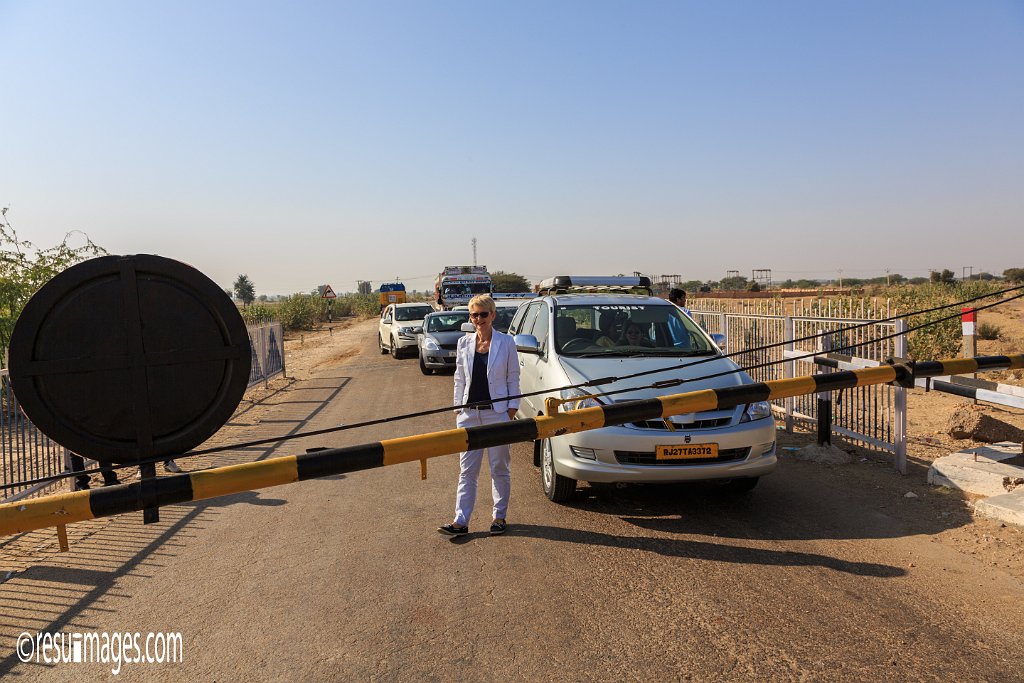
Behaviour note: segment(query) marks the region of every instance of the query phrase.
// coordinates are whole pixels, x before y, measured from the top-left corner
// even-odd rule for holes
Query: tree
[[[1024,282],[1024,268],[1011,268],[1003,271],[1003,277],[1007,280],[1013,282]]]
[[[721,280],[720,285],[721,289],[726,290],[745,290],[750,286],[746,277],[741,276],[725,277]]]
[[[501,271],[495,271],[491,276],[493,291],[497,293],[507,293],[528,292],[532,291],[532,284],[524,277],[515,273],[508,273]]]
[[[243,309],[255,300],[255,287],[253,282],[248,278],[246,274],[240,274],[233,284],[233,290],[235,297],[243,303]]]
[[[372,290],[372,286],[370,281],[357,281],[357,293],[363,295],[370,294]]]
[[[60,244],[44,249],[40,249],[28,241],[18,239],[16,232],[7,219],[7,208],[0,210],[0,348],[7,348],[16,321],[26,303],[37,290],[58,274],[76,263],[107,253],[104,249],[94,244],[86,234],[76,231],[68,232]],[[86,244],[76,247],[68,244],[75,235],[83,237]]]
[[[931,283],[951,284],[955,282],[955,274],[950,269],[943,269],[941,272],[937,271],[932,271],[929,278]]]

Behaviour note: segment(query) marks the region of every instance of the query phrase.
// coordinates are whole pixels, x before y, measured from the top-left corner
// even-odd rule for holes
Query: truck
[[[479,294],[490,294],[492,290],[492,282],[486,266],[477,266],[446,266],[435,280],[435,298],[437,306],[442,310],[449,310],[458,305],[466,305],[471,298]]]
[[[381,312],[388,305],[394,303],[406,303],[406,289],[403,283],[399,282],[382,283],[378,289],[380,308]]]

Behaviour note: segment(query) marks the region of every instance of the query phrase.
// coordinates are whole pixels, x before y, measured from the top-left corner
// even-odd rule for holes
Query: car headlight
[[[440,350],[440,348],[433,338],[428,337],[424,339],[423,348],[429,351],[436,351]]]
[[[578,388],[562,389],[560,393],[561,398],[567,400],[580,399],[574,402],[565,404],[567,409],[572,410],[586,408],[597,407],[601,405],[600,401],[592,397],[586,392]]]
[[[398,331],[399,335],[409,337],[415,336],[413,327],[405,326],[407,327],[400,327]]]
[[[772,416],[771,406],[770,403],[761,401],[763,402],[748,403],[739,422],[747,422],[767,418]]]

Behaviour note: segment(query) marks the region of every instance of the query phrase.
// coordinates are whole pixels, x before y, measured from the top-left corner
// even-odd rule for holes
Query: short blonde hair
[[[492,315],[496,313],[496,305],[492,297],[488,294],[480,294],[475,296],[469,301],[468,306],[471,310],[473,307],[482,308],[488,310]]]

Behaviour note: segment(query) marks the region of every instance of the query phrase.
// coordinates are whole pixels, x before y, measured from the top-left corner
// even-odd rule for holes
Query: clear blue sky
[[[478,263],[537,279],[559,273],[679,273],[686,279],[719,279],[730,269],[772,268],[775,279],[871,275],[968,266],[999,273],[1024,262],[1024,3],[1004,1],[696,2],[61,2],[0,0],[0,202],[21,237],[47,247],[77,229],[113,253],[155,253],[189,262],[226,287],[242,271],[266,294],[306,291],[326,282],[345,292],[359,279],[403,278],[411,288],[426,288],[443,265],[472,262],[470,239],[478,237]]]

